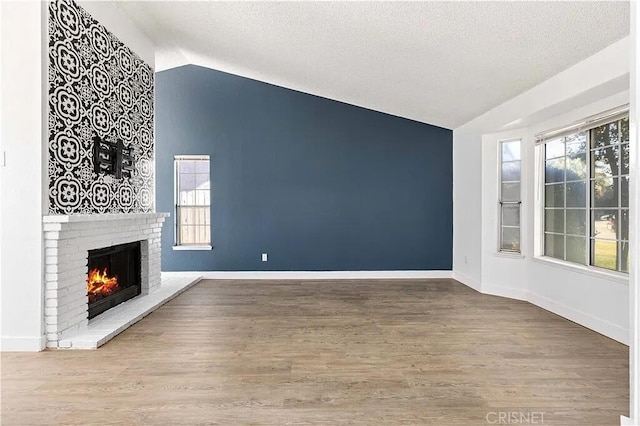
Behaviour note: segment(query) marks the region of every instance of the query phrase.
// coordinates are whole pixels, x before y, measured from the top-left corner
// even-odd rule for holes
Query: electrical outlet
[[[268,261],[268,257],[267,253],[262,253],[262,262],[266,262]]]

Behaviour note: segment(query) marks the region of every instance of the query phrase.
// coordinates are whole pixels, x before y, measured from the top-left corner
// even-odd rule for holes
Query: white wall
[[[455,278],[477,290],[480,290],[482,262],[481,254],[482,228],[482,219],[481,202],[482,198],[481,173],[481,163],[482,133],[472,128],[466,129],[462,128],[453,130],[453,264],[453,269]]]
[[[625,38],[526,92],[491,110],[454,131],[454,276],[459,280],[482,292],[527,300],[622,342],[628,343],[628,285],[625,279],[588,273],[584,271],[534,259],[536,181],[535,176],[534,133],[564,125],[619,105],[629,102],[628,81],[630,39]],[[522,137],[523,154],[522,257],[505,257],[497,254],[498,205],[498,140]]]
[[[44,113],[43,108],[46,91],[46,62],[43,58],[46,46],[42,31],[46,26],[44,11],[46,4],[37,1],[17,2],[4,2],[0,3],[1,11],[0,56],[2,61],[0,79],[1,106],[0,119],[1,124],[0,149],[6,157],[6,165],[0,168],[1,219],[0,230],[0,283],[1,291],[0,310],[2,339],[0,344],[1,350],[41,350],[44,346],[43,317],[43,293],[42,288],[43,270],[42,215],[44,207],[43,198],[43,122]]]

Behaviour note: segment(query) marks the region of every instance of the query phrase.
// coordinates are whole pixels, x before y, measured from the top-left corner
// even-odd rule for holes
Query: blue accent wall
[[[452,134],[449,130],[197,66],[186,66],[156,73],[156,211],[171,213],[163,228],[162,269],[166,271],[189,270],[253,271],[262,270],[450,270],[452,266]],[[187,154],[211,155],[212,209],[212,251],[174,251],[174,186],[173,157]],[[268,253],[268,262],[261,262],[261,253]]]

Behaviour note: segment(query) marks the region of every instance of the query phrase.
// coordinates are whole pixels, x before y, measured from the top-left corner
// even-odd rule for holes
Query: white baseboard
[[[639,426],[640,422],[636,421],[633,420],[628,417],[624,416],[620,416],[620,425],[623,426]]]
[[[179,272],[162,272],[170,277],[171,274],[182,275],[194,275],[205,279],[272,280],[276,279],[283,280],[345,279],[443,279],[452,278],[452,271],[442,270],[400,270],[398,271],[201,271]]]
[[[468,276],[468,275],[458,272],[454,271],[453,274],[453,279],[460,282],[460,283],[464,284],[473,289],[479,292],[481,292],[481,285],[480,281],[477,280]]]
[[[44,350],[46,346],[46,337],[44,336],[28,337],[12,337],[2,336],[0,339],[0,352],[35,352]]]
[[[482,293],[485,294],[509,298],[524,301],[528,301],[529,291],[517,288],[511,288],[499,286],[482,286]]]
[[[531,303],[556,314],[597,332],[628,346],[629,344],[629,333],[628,329],[619,326],[603,319],[573,308],[538,294],[529,292],[527,300]]]
[[[456,280],[481,293],[525,301],[542,308],[606,336],[623,344],[629,345],[629,330],[619,326],[603,319],[576,309],[543,296],[523,289],[516,289],[498,286],[481,285],[479,281],[475,280],[464,274],[458,272],[454,272],[452,277]]]

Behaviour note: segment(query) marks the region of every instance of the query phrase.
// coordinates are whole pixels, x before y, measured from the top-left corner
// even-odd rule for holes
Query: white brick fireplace
[[[44,312],[46,339],[46,346],[50,348],[69,347],[72,338],[85,332],[88,326],[87,269],[88,251],[121,244],[141,241],[141,295],[137,298],[142,298],[159,289],[161,281],[161,228],[168,213],[139,213],[137,214],[67,215],[44,216],[43,221],[45,248],[45,291]],[[99,320],[100,315],[90,321]]]

